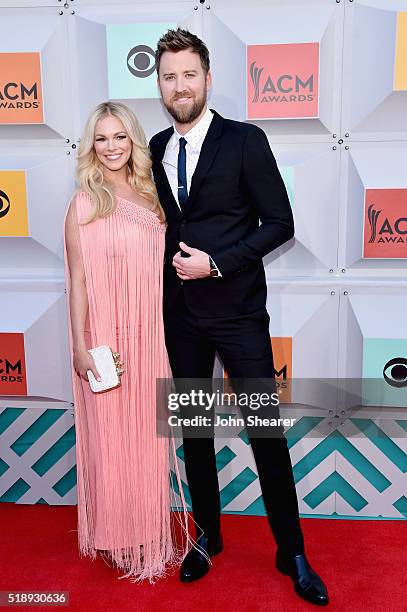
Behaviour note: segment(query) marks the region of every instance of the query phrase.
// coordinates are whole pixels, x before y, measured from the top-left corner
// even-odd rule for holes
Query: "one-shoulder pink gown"
[[[95,558],[97,550],[107,551],[114,564],[133,580],[154,579],[163,575],[169,564],[178,564],[183,556],[174,544],[171,526],[171,497],[169,483],[169,439],[156,436],[156,379],[171,377],[165,346],[162,313],[162,273],[165,238],[165,227],[153,212],[137,204],[118,197],[115,211],[109,216],[84,225],[77,224],[77,235],[81,250],[89,305],[88,316],[85,326],[85,337],[88,348],[107,345],[119,353],[125,367],[120,387],[101,393],[93,393],[88,384],[72,370],[75,412],[78,508],[78,539],[80,555]],[[79,192],[71,202],[71,211],[78,223],[88,219],[91,211],[91,198],[84,192]],[[70,294],[70,277],[65,244],[65,264],[68,298]]]

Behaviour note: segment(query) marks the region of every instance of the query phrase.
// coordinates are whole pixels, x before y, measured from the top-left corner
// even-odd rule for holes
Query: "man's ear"
[[[210,89],[212,85],[212,75],[210,70],[209,70],[206,76],[206,84],[208,89]]]

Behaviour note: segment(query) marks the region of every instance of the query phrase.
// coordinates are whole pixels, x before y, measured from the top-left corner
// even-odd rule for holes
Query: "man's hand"
[[[183,242],[180,242],[179,245],[182,250],[190,255],[190,257],[182,257],[180,250],[173,258],[173,265],[176,269],[178,277],[184,280],[188,280],[208,277],[210,274],[209,255],[206,253],[198,249],[190,247]]]

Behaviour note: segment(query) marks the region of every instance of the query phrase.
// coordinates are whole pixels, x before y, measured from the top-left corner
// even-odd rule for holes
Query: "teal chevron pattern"
[[[72,408],[9,408],[0,409],[0,501],[17,503],[70,504],[76,504],[76,475],[75,432]]]
[[[371,419],[348,419],[339,429],[329,430],[322,436],[324,421],[328,422],[332,417],[309,416],[299,418],[286,435],[290,450],[301,513],[305,515],[348,516],[398,518],[407,518],[407,499],[403,494],[407,489],[406,475],[407,461],[407,450],[405,442],[406,421],[396,419],[390,425],[398,430],[400,435],[393,439]],[[230,440],[229,444],[220,444],[216,455],[221,496],[222,511],[251,515],[266,515],[255,466],[246,431],[242,430],[236,439]],[[184,471],[182,442],[180,440],[177,452],[181,469],[184,494],[189,504],[190,499]]]
[[[300,461],[293,466],[294,474],[294,478],[296,483],[309,474],[310,471],[315,469],[324,459],[335,451],[340,453],[352,463],[377,490],[381,492],[385,490],[391,483],[373,464],[364,457],[362,453],[355,448],[340,432],[335,431],[322,441]]]
[[[381,427],[371,418],[348,418],[337,430],[326,425],[333,417],[307,416],[298,419],[296,423],[287,433],[301,513],[308,515],[407,518],[406,476],[407,468],[407,451],[406,444],[407,420],[396,418]],[[0,409],[0,500],[18,503],[76,504],[76,475],[75,434],[72,408],[47,408],[41,409],[13,407]],[[228,441],[215,439],[217,465],[223,511],[251,515],[265,515],[256,469],[246,431],[242,430],[237,437]],[[183,493],[189,507],[191,502],[185,472],[182,441],[178,439],[176,452]],[[179,505],[180,493],[174,469],[170,477],[175,500],[174,507]]]
[[[330,495],[334,492],[338,493],[343,498],[350,504],[355,511],[360,510],[368,503],[342,476],[335,471],[304,497],[304,500],[313,510]]]

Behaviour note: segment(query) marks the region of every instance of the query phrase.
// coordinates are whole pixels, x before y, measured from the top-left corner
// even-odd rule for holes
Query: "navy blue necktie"
[[[185,138],[181,137],[179,140],[178,167],[178,201],[182,210],[183,207],[187,201],[188,197],[187,185],[186,164],[186,144],[187,142]]]

